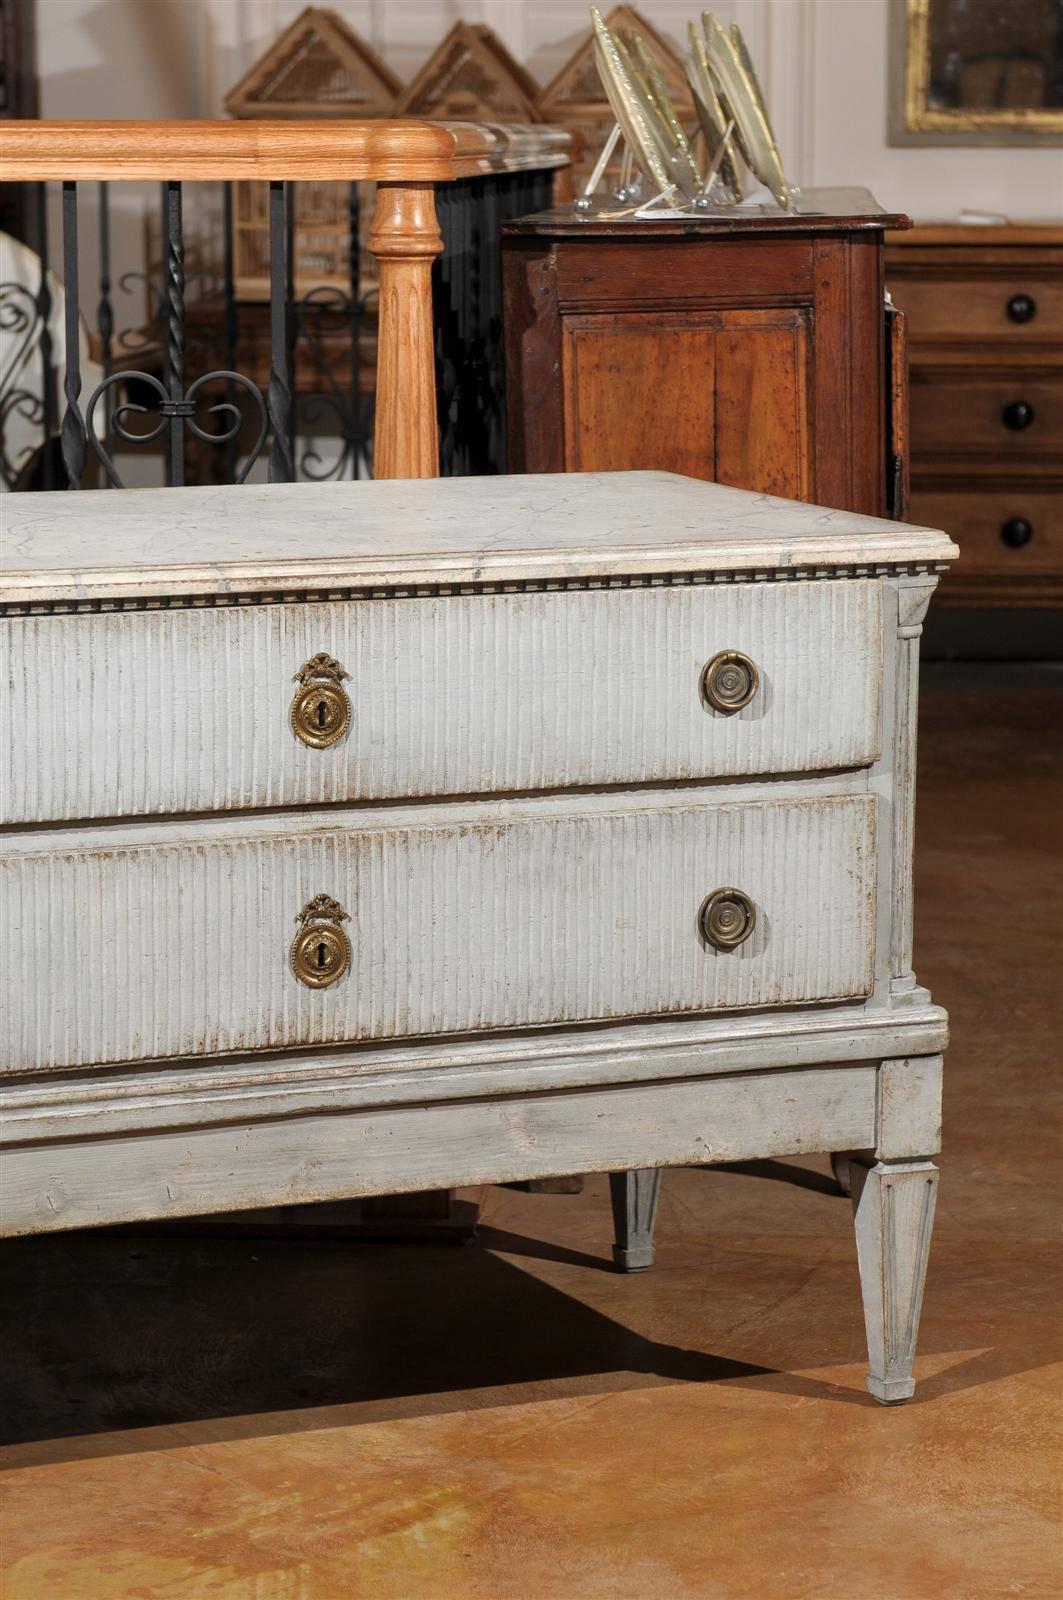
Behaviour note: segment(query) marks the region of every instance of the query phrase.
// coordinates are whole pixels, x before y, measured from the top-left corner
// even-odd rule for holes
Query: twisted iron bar
[[[112,299],[111,259],[110,200],[109,182],[101,181],[98,186],[99,216],[99,299],[97,307],[97,325],[101,346],[101,361],[104,378],[110,376],[113,353],[114,331],[114,313]],[[111,416],[109,408],[104,411],[104,437],[109,444],[111,433]]]
[[[46,184],[42,181],[36,185],[36,219],[40,274],[37,298],[38,311],[41,323],[40,346],[42,369],[42,423],[44,443],[42,455],[42,482],[46,490],[54,489],[54,464],[51,440],[54,428],[54,399],[51,375],[53,368],[53,343],[51,331],[52,297],[48,266],[48,233],[47,192]]]
[[[184,432],[181,421],[190,415],[184,395],[184,251],[182,225],[182,192],[180,183],[168,182],[164,188],[166,226],[165,309],[165,379],[166,401],[161,409],[169,425],[167,444],[168,482],[177,486],[184,483]]]
[[[294,477],[294,463],[290,437],[291,405],[289,322],[287,204],[288,196],[283,182],[270,182],[269,203],[271,356],[271,364],[268,385],[268,406],[272,435],[268,474],[270,482],[291,482]]]
[[[86,459],[86,427],[79,408],[81,388],[78,229],[77,190],[75,182],[64,181],[62,189],[64,284],[65,364],[63,388],[66,404],[61,424],[61,448],[69,490],[79,490]]]
[[[166,272],[166,360],[167,382],[171,398],[175,400],[179,398],[184,386],[184,304],[185,284],[181,202],[181,186],[175,183],[167,184],[168,212],[168,226]]]

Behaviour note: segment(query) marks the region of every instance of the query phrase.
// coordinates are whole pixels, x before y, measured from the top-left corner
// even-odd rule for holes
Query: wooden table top
[[[616,216],[623,207],[612,197],[596,198],[588,210],[578,211],[572,202],[504,223],[502,233],[513,235],[566,237],[614,235],[623,236],[746,234],[901,230],[911,226],[908,216],[885,212],[866,188],[811,188],[798,194],[794,211],[785,214],[773,205],[749,206],[697,216],[672,217],[665,214],[651,220]]]

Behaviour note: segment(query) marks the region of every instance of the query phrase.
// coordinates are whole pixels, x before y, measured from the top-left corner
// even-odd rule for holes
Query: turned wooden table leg
[[[883,1404],[907,1400],[914,1392],[913,1364],[935,1206],[938,1171],[929,1160],[881,1161],[869,1167],[854,1158],[851,1163],[855,1227],[869,1356],[868,1391]]]
[[[435,207],[434,186],[430,183],[381,182],[378,186],[375,213],[367,246],[378,262],[380,276],[374,458],[374,476],[379,479],[431,477],[439,476],[439,447],[436,396],[431,277],[433,259],[443,248]]]
[[[642,1169],[610,1174],[610,1186],[616,1238],[613,1250],[614,1261],[619,1270],[629,1272],[641,1271],[651,1266],[654,1258],[653,1234],[658,1204],[660,1181],[660,1169]]]

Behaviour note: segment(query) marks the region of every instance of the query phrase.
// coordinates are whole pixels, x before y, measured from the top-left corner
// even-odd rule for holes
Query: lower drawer
[[[8,836],[1,861],[3,1066],[8,1072],[318,1044],[863,997],[871,991],[874,953],[874,802],[853,779],[830,790],[811,782],[775,786],[771,797],[692,790],[612,796],[592,806],[585,797],[297,815]],[[320,929],[338,929],[349,941],[349,966],[329,987],[308,987],[294,972],[291,953],[300,913],[320,894],[335,898],[349,919],[341,924],[309,920],[308,960],[320,945],[323,977],[343,941]],[[708,895],[720,887],[741,889],[756,909],[753,931],[737,948],[718,950],[703,935],[698,915]]]

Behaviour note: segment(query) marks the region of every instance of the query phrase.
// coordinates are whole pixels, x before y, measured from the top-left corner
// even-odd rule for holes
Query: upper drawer
[[[1039,346],[1063,339],[1063,255],[1060,264],[1025,269],[1017,263],[1013,271],[999,268],[984,278],[969,275],[915,279],[888,269],[887,277],[893,298],[908,318],[909,337],[914,343],[1008,341],[1018,352],[1027,346]]]
[[[19,1072],[123,1061],[853,998],[870,992],[875,940],[875,801],[848,775],[752,792],[681,790],[436,805],[98,828],[7,837],[0,863],[0,1068]],[[740,925],[718,910],[716,927],[750,933],[732,949],[712,946],[699,925],[703,905],[719,888],[742,892],[754,910]],[[348,920],[317,920],[308,908],[318,895],[331,896]],[[333,978],[329,986],[311,987],[294,970],[301,961]],[[331,966],[345,939],[348,964]]]
[[[878,755],[881,658],[880,585],[871,579],[837,579],[717,585],[689,584],[13,617],[0,624],[5,723],[0,813],[8,823],[207,811],[804,771],[869,764]],[[330,747],[312,748],[295,737],[290,720],[296,674],[309,658],[324,650],[344,667],[351,712],[347,736]],[[727,649],[745,653],[759,670],[759,687],[748,705],[731,715],[714,710],[701,697],[701,675],[707,660]]]

